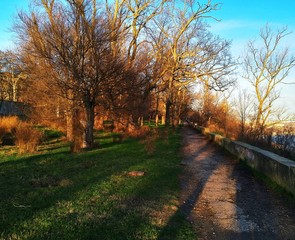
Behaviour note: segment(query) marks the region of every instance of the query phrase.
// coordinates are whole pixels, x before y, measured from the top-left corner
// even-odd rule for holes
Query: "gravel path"
[[[184,168],[184,172],[181,178],[182,186],[181,202],[182,202],[181,210],[187,215],[189,220],[193,223],[200,239],[236,239],[261,239],[295,240],[295,206],[275,194],[262,183],[255,179],[248,170],[243,167],[229,155],[212,143],[207,140],[204,136],[187,127],[183,128],[184,142],[184,146],[183,150],[184,158],[183,162]]]

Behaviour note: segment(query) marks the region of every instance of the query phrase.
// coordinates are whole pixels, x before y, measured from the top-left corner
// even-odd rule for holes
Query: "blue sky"
[[[212,32],[233,41],[233,53],[239,53],[242,49],[241,43],[245,43],[251,39],[258,38],[259,30],[268,23],[274,29],[280,28],[284,26],[288,26],[288,29],[294,33],[289,35],[286,41],[292,43],[295,39],[295,0],[226,0],[216,1],[214,2],[222,2],[221,9],[213,15],[222,21],[218,22],[212,22]]]
[[[213,1],[222,3],[221,10],[218,11],[213,15],[222,21],[218,22],[214,21],[211,22],[211,31],[214,33],[219,35],[224,38],[232,41],[232,54],[236,57],[242,56],[245,51],[245,47],[248,41],[256,39],[259,40],[259,30],[268,23],[274,30],[287,26],[290,33],[284,40],[283,43],[284,47],[290,47],[290,53],[295,54],[295,0],[221,0],[222,1]],[[277,101],[277,106],[285,107],[290,112],[295,113],[295,84],[290,85],[281,85],[281,98]],[[238,80],[239,85],[243,88],[248,88],[251,92],[251,88],[246,80],[239,77]],[[295,69],[293,69],[288,77],[288,82],[295,82]]]
[[[284,41],[284,45],[290,47],[291,52],[295,54],[295,0],[212,0],[213,3],[222,3],[221,9],[213,13],[213,16],[221,20],[220,22],[210,21],[212,32],[219,35],[224,38],[232,41],[232,54],[236,57],[240,56],[243,52],[245,46],[248,41],[253,39],[258,38],[260,28],[264,26],[268,22],[273,29],[279,28],[284,26],[288,26],[289,31],[292,32]],[[13,19],[17,12],[17,9],[27,8],[30,0],[0,0],[0,50],[3,49],[12,47],[12,41],[13,35],[9,33],[9,29],[11,26]],[[295,113],[295,85],[282,85],[282,91],[280,104],[285,106],[291,111]],[[295,81],[295,70],[289,75],[289,81]],[[240,78],[239,81],[242,86],[247,86],[244,80]],[[200,1],[204,3],[205,1]]]
[[[11,34],[9,29],[13,26],[12,25],[13,20],[17,13],[17,10],[19,10],[27,7],[30,1],[28,0],[0,0],[0,50],[1,50],[13,47],[12,46],[13,35]]]

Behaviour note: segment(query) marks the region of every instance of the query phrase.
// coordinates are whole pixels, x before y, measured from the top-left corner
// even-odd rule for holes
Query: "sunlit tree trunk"
[[[155,125],[158,126],[159,122],[159,115],[160,114],[156,113],[155,121]]]

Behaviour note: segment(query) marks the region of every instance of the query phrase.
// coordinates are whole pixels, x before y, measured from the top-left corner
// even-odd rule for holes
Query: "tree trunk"
[[[74,140],[74,115],[73,102],[72,100],[68,100],[68,105],[66,113],[66,136],[68,141],[73,142]]]
[[[158,126],[159,118],[159,93],[157,94],[156,103],[156,112],[155,121],[155,125]]]
[[[170,99],[167,99],[166,102],[166,110],[165,121],[165,125],[166,127],[170,125],[170,116],[171,104],[172,106]]]
[[[161,119],[161,124],[164,125],[166,121],[165,120],[165,114],[162,114]]]
[[[83,148],[92,148],[94,143],[94,104],[91,102],[85,102],[84,104],[86,116],[85,117],[85,122],[83,123],[81,122],[84,128],[83,144]]]
[[[74,132],[74,120],[75,116],[74,101],[74,95],[72,90],[68,90],[67,93],[67,101],[66,118],[66,136],[68,141],[73,142],[74,140],[75,135]]]
[[[17,102],[17,81],[16,81],[12,83],[12,87],[13,93],[12,100],[15,102]]]

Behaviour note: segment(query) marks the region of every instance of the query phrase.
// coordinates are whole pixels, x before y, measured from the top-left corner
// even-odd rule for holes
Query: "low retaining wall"
[[[242,160],[246,162],[249,166],[258,171],[264,174],[291,193],[295,196],[295,162],[268,151],[266,151],[248,144],[241,142],[237,141],[233,141],[220,135],[211,133],[210,134],[209,129],[201,127],[196,127],[196,129],[200,131],[210,139],[219,145],[223,147],[228,151]]]

